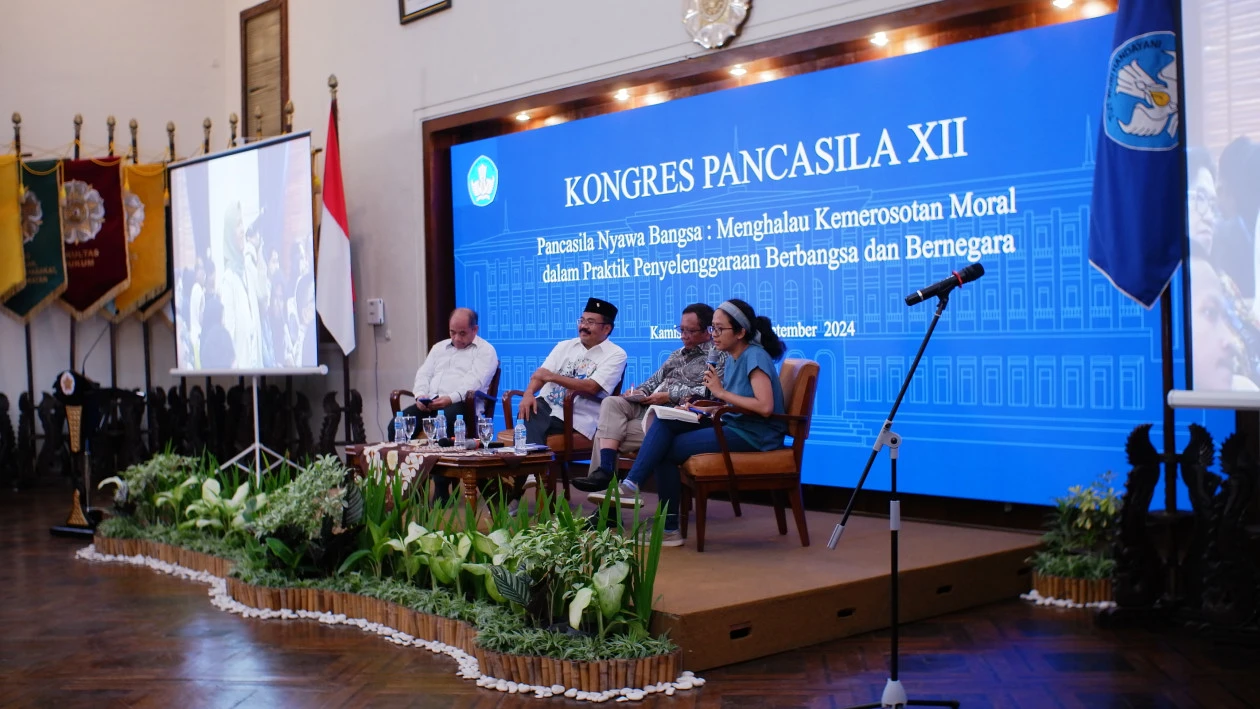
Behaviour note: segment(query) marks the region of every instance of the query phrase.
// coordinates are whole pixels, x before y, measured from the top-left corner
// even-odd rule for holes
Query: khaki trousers
[[[630,401],[620,396],[608,396],[601,401],[600,414],[590,468],[592,472],[599,467],[599,439],[609,438],[620,440],[619,452],[623,454],[635,452],[640,448],[644,437],[641,420],[648,407]]]

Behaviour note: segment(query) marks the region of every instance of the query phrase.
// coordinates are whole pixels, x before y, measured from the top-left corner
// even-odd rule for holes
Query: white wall
[[[327,76],[334,72],[340,81],[341,141],[357,292],[361,300],[377,296],[386,300],[387,326],[377,333],[360,322],[357,335],[359,348],[352,358],[352,385],[364,395],[368,438],[378,437],[377,419],[387,420],[388,391],[409,385],[427,347],[424,318],[423,195],[419,125],[423,120],[685,59],[706,52],[691,41],[681,23],[684,4],[681,0],[549,0],[545,2],[506,2],[502,0],[455,0],[449,10],[400,26],[395,2],[361,3],[351,12],[338,0],[303,0],[289,3],[290,94],[297,111],[296,127],[314,130],[317,144],[322,143],[327,121]],[[758,0],[736,46],[923,4],[924,0]],[[226,102],[239,101],[238,12],[252,4],[252,0],[231,0],[225,20],[227,71]],[[375,400],[374,348],[379,348],[379,400]],[[340,361],[335,350],[320,353],[325,361]]]
[[[545,2],[454,0],[452,9],[400,26],[394,2],[346,3],[339,0],[292,0],[289,4],[289,87],[296,108],[295,129],[312,129],[316,145],[323,144],[328,118],[327,76],[335,72],[340,82],[341,140],[357,296],[386,300],[387,326],[377,331],[360,323],[351,384],[363,394],[369,439],[380,435],[376,422],[387,414],[388,390],[410,384],[425,349],[421,120],[686,59],[706,52],[690,40],[681,23],[683,0],[549,0]],[[68,8],[89,5],[59,0],[5,2],[5,26],[15,11],[22,27],[45,28],[0,44],[0,57],[11,70],[0,73],[0,107],[7,116],[10,102],[29,122],[60,121],[31,140],[41,145],[65,143],[74,111],[102,123],[106,112],[114,109],[123,125],[132,110],[144,126],[161,126],[169,116],[183,128],[198,125],[202,116],[240,112],[239,13],[255,0],[175,3],[161,0],[129,0],[112,3],[108,16],[70,15]],[[737,46],[924,4],[924,0],[757,0]],[[0,324],[0,389],[14,397],[23,387],[20,327]],[[35,331],[40,352],[59,354],[65,350],[65,315],[43,316]],[[37,55],[35,49],[51,44],[32,38],[56,36],[51,27],[94,46],[77,48],[72,55]],[[63,355],[41,368],[37,385],[65,364]],[[108,358],[97,353],[88,367],[97,379]],[[144,31],[129,28],[124,18],[145,16]],[[146,150],[157,149],[158,134],[144,132]],[[335,350],[324,350],[321,359],[334,365],[341,360]],[[126,35],[145,36],[147,45],[127,45]],[[322,384],[339,390],[340,372]],[[120,371],[120,385],[140,383]],[[134,325],[122,337],[140,341]],[[87,325],[80,338],[94,338],[93,325]],[[102,128],[88,139],[104,142]],[[215,145],[227,133],[217,128]],[[169,332],[160,339],[169,348]]]
[[[0,26],[6,28],[0,46],[0,130],[5,153],[12,137],[10,115],[21,112],[23,151],[42,157],[70,154],[74,114],[82,113],[85,156],[107,153],[106,116],[115,115],[117,151],[125,152],[130,144],[128,121],[137,119],[141,160],[161,160],[167,146],[166,122],[177,124],[176,143],[181,157],[201,146],[202,120],[209,115],[216,122],[215,141],[227,141],[223,54],[228,48],[224,35],[223,6],[216,2],[170,2],[166,0],[114,0],[106,4],[71,0],[0,0]],[[69,315],[54,304],[32,321],[36,389],[48,391],[57,372],[69,366]],[[14,413],[18,396],[26,387],[23,326],[0,315],[0,392],[9,395]],[[141,325],[134,318],[119,326],[118,384],[127,388],[144,385]],[[166,372],[175,364],[171,329],[154,321],[154,372]],[[86,370],[90,378],[109,384],[108,333],[103,336],[88,360]],[[78,358],[81,362],[107,321],[94,317],[77,325]],[[170,383],[169,375],[154,381]]]

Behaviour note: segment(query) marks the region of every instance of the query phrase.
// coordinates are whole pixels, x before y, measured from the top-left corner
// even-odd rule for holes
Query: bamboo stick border
[[[146,556],[224,578],[229,596],[240,603],[259,609],[325,612],[359,618],[391,627],[414,637],[455,647],[477,659],[482,674],[506,681],[535,686],[561,685],[589,693],[674,682],[680,675],[681,651],[647,658],[580,662],[547,657],[514,655],[487,650],[476,644],[476,628],[467,622],[415,611],[393,603],[359,595],[321,589],[260,587],[246,584],[231,576],[232,563],[226,559],[148,540],[119,539],[98,536],[93,540],[97,550],[105,555]],[[1110,581],[1106,592],[1110,600]]]

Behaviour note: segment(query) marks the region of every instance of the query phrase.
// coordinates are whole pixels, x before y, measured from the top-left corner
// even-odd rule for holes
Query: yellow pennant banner
[[[108,308],[112,321],[117,322],[129,316],[167,288],[167,262],[165,204],[165,165],[161,164],[125,165],[124,170],[124,202],[131,278],[129,287],[116,297],[112,308]]]
[[[22,193],[18,157],[13,155],[0,156],[0,300],[6,299],[23,288],[26,281],[25,258],[23,250],[23,235],[21,225],[21,201]]]

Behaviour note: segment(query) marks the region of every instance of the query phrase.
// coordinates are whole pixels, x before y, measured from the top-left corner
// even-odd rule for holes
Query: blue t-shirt
[[[785,412],[780,378],[773,360],[761,345],[752,343],[736,358],[728,359],[723,376],[723,387],[732,394],[753,398],[754,393],[750,378],[753,371],[760,369],[769,377],[773,390],[774,413],[781,414]],[[781,448],[787,428],[786,421],[761,416],[730,413],[723,417],[724,428],[735,432],[758,450],[767,451]]]

